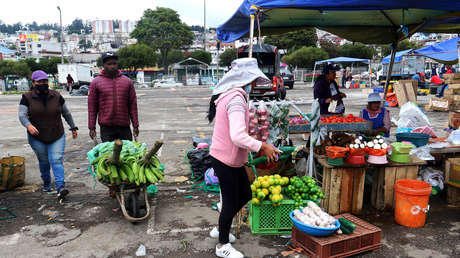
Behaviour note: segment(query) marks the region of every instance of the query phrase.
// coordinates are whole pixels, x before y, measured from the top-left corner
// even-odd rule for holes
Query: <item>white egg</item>
[[[363,149],[365,148],[365,145],[364,144],[360,144],[360,148]]]
[[[360,140],[359,139],[355,139],[355,143],[358,144],[360,143]]]
[[[381,149],[381,145],[379,144],[375,144],[374,149]]]
[[[354,147],[353,143],[352,145],[351,143],[349,147],[351,148],[349,149],[351,149],[355,148]]]
[[[358,144],[354,144],[354,148],[357,149],[359,148],[359,145]]]
[[[373,142],[369,142],[367,146],[371,148],[375,147],[374,146],[374,143]]]
[[[384,142],[383,138],[382,140],[381,138],[379,141],[380,144],[383,144]]]
[[[381,148],[384,149],[388,148],[388,145],[386,143],[382,143],[384,144],[381,144]]]

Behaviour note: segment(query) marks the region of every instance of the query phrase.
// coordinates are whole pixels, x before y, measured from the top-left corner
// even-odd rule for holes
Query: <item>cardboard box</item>
[[[451,84],[459,84],[460,83],[460,79],[449,79],[445,80],[446,83],[450,85]]]
[[[405,103],[410,102],[414,102],[414,104],[417,100],[417,92],[418,84],[417,80],[402,80],[397,83],[393,85],[394,89],[394,91],[396,94],[398,102],[398,104],[401,108]]]
[[[460,110],[455,110],[457,111],[450,111],[449,114],[449,127],[454,129],[458,129],[460,126]],[[459,169],[460,167],[460,162],[459,164]],[[459,171],[459,176],[460,174],[460,169]]]
[[[449,111],[449,105],[450,103],[448,99],[431,97],[428,107],[429,110],[438,111]]]
[[[460,158],[449,158],[446,163],[445,177],[445,181],[448,182],[450,181],[455,183],[460,182]]]
[[[448,87],[448,89],[460,89],[460,84],[449,84]]]

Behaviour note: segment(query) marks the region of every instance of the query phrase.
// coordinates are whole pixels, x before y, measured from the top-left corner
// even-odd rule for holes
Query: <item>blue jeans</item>
[[[64,175],[63,157],[65,146],[65,134],[60,138],[54,142],[50,144],[46,144],[34,138],[28,134],[28,140],[38,159],[39,163],[39,167],[42,179],[45,187],[51,186],[51,182],[50,169],[52,168],[54,176],[55,185],[58,192],[65,188]]]

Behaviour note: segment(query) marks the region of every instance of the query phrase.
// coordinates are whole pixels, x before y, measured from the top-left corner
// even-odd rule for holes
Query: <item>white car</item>
[[[162,80],[158,82],[157,81],[154,85],[154,88],[169,87],[175,87],[184,86],[184,84],[179,82],[177,82],[173,80]]]

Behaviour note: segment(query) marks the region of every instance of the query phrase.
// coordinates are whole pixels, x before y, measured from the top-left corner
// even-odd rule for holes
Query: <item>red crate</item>
[[[348,213],[335,216],[336,219],[341,217],[350,220],[356,225],[356,228],[352,234],[348,235],[344,234],[340,235],[336,234],[326,237],[314,237],[306,234],[293,227],[292,234],[292,242],[294,247],[303,249],[306,254],[312,257],[324,258],[329,257],[346,257],[358,254],[363,252],[380,249],[381,243],[381,229],[362,220]]]

